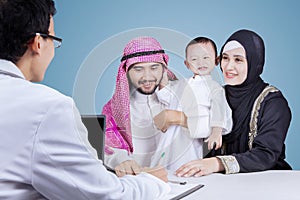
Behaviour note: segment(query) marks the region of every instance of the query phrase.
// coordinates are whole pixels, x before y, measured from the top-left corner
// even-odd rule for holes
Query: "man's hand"
[[[168,120],[169,120],[168,111],[170,110],[164,110],[162,111],[157,115],[153,118],[155,126],[160,130],[163,132],[166,132],[170,124]]]
[[[182,111],[170,110],[167,109],[160,112],[160,113],[153,118],[155,126],[160,130],[163,132],[166,132],[170,125],[177,125],[182,126],[187,128],[187,118],[185,114]]]
[[[135,162],[137,161],[132,160],[128,160],[121,163],[121,164],[115,167],[115,171],[117,176],[120,177],[121,177],[128,174],[133,175],[139,174],[141,171],[141,167]]]

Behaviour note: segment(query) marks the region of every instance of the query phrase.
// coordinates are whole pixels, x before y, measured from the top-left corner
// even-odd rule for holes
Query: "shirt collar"
[[[153,94],[146,95],[141,93],[137,90],[136,89],[133,93],[132,91],[131,98],[132,98],[137,102],[138,102],[142,103],[147,102],[148,98],[151,98],[155,96],[156,98],[156,93],[159,89],[158,88],[158,86]]]
[[[191,81],[203,81],[212,80],[212,76],[210,75],[200,75],[202,76],[196,75],[195,77],[191,77],[190,80]]]
[[[8,75],[14,77],[25,79],[24,75],[22,73],[18,67],[12,62],[7,60],[1,59],[0,60],[0,73]]]

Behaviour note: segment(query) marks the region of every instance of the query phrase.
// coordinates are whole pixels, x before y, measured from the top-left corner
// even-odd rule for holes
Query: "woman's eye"
[[[243,60],[239,58],[236,58],[235,61],[239,63],[242,62],[243,62]]]
[[[222,56],[222,60],[228,60],[228,57],[226,56]]]

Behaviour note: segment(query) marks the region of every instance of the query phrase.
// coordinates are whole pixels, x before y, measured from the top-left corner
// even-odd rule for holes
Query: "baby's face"
[[[186,61],[185,63],[188,68],[195,74],[193,75],[209,75],[214,68],[215,66],[215,52],[213,47],[211,43],[196,43],[198,44],[194,44],[190,45],[187,49],[186,56]]]

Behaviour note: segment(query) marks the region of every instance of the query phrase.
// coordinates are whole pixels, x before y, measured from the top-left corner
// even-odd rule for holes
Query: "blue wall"
[[[263,75],[263,79],[282,90],[288,101],[293,113],[293,117],[286,142],[287,146],[287,159],[294,169],[300,169],[300,157],[296,155],[299,150],[298,144],[300,137],[296,130],[300,130],[300,125],[299,121],[300,113],[299,105],[300,95],[297,82],[300,69],[298,58],[299,58],[300,32],[299,11],[300,3],[296,0],[277,1],[265,0],[230,0],[226,1],[220,0],[201,1],[197,0],[184,1],[158,0],[147,1],[135,0],[122,1],[80,0],[65,1],[56,0],[57,13],[55,17],[55,27],[56,35],[63,38],[62,48],[56,50],[56,55],[48,69],[43,83],[55,88],[65,94],[73,97],[82,113],[100,113],[103,105],[111,97],[114,87],[116,74],[122,50],[124,46],[130,39],[139,35],[149,35],[158,39],[170,55],[170,68],[175,71],[178,76],[190,76],[189,72],[184,68],[182,59],[185,45],[190,39],[202,35],[212,38],[220,48],[230,34],[239,29],[244,28],[253,30],[263,37],[266,47],[266,62]],[[216,77],[220,78],[218,69],[216,69]]]

